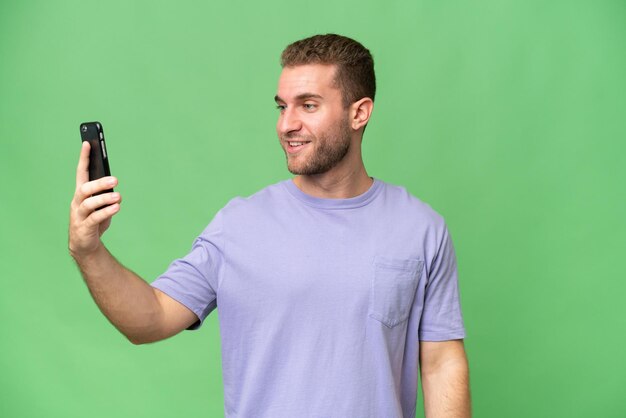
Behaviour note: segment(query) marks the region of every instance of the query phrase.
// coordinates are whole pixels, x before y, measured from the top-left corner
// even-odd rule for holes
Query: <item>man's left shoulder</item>
[[[404,186],[396,185],[379,180],[383,186],[383,191],[382,195],[386,206],[390,208],[400,216],[410,216],[418,218],[421,222],[425,222],[439,226],[444,226],[445,222],[443,216],[433,209],[430,205],[414,195]]]

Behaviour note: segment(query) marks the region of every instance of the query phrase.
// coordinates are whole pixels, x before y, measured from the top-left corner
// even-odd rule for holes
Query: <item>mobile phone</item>
[[[87,122],[80,125],[81,140],[90,142],[89,171],[89,180],[92,181],[100,178],[111,175],[102,124],[98,122]],[[113,192],[113,189],[109,189],[95,194],[96,195],[104,193]]]

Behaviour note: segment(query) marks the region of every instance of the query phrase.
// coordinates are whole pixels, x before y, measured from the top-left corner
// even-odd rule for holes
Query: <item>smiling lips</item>
[[[287,152],[291,154],[298,152],[303,149],[306,145],[310,143],[312,141],[286,141],[287,143]]]

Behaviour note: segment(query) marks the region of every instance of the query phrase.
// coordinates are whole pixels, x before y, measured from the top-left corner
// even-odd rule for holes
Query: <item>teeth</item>
[[[304,144],[304,142],[289,142],[289,145],[292,146],[299,146]]]

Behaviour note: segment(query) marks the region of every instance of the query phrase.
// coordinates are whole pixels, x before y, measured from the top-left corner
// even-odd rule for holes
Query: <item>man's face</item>
[[[277,124],[277,131],[280,143],[286,154],[288,168],[291,173],[301,175],[312,175],[324,173],[336,166],[346,155],[350,149],[351,133],[348,121],[348,111],[343,106],[341,92],[334,84],[335,66],[315,64],[284,68],[279,79],[276,101],[280,112]]]

